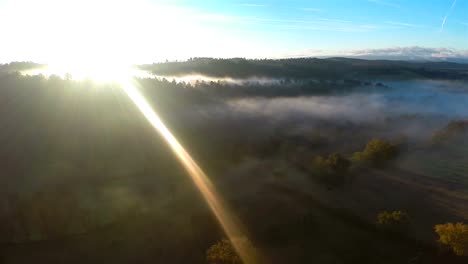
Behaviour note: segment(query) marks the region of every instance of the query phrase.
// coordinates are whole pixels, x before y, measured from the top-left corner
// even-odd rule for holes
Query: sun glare
[[[258,263],[256,254],[253,250],[253,246],[250,243],[242,226],[231,211],[225,204],[208,177],[166,126],[137,88],[137,83],[133,77],[142,77],[142,72],[131,67],[113,65],[103,63],[81,64],[76,62],[72,64],[53,64],[43,69],[28,72],[24,74],[42,74],[46,76],[56,75],[65,78],[70,78],[74,80],[80,80],[89,79],[98,82],[110,82],[119,84],[131,100],[154,128],[165,140],[183,166],[202,195],[216,217],[241,258],[245,264]]]
[[[37,72],[48,76],[55,75],[59,76],[63,78],[70,78],[75,80],[79,80],[90,79],[97,82],[121,82],[121,80],[131,77],[130,67],[113,65],[100,63],[88,64],[83,64],[75,63],[73,64],[52,64],[48,66],[44,69],[36,70],[40,72]]]
[[[30,70],[23,71],[22,74],[27,75],[44,75],[45,77],[56,76],[65,79],[70,79],[79,81],[82,80],[90,80],[101,83],[118,83],[120,84],[134,77],[149,78],[155,77],[150,73],[146,71],[140,70],[132,66],[120,64],[101,63],[95,62],[97,63],[70,63],[66,64],[54,63],[46,66],[46,67]]]
[[[221,196],[217,194],[215,187],[207,176],[199,166],[157,115],[148,102],[138,90],[134,83],[131,79],[121,79],[121,85],[123,89],[136,106],[158,133],[160,133],[188,173],[195,185],[199,190],[207,203],[216,217],[241,258],[245,264],[251,264],[258,263],[256,255],[250,242],[246,236],[245,232],[236,218],[227,207],[222,200]]]

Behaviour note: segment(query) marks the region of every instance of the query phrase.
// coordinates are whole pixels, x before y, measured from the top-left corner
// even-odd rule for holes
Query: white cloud
[[[459,59],[468,59],[468,50],[461,50],[446,48],[431,48],[415,46],[409,47],[396,47],[377,49],[342,50],[340,51],[312,50],[308,50],[291,55],[286,55],[286,57],[290,56],[295,57],[331,57],[335,56],[344,57],[370,58],[377,59],[415,60],[430,60]]]
[[[414,46],[412,47],[399,47],[379,49],[369,49],[357,50],[349,53],[352,55],[356,56],[373,55],[398,56],[419,57],[433,58],[456,57],[468,57],[468,51],[458,50],[446,48],[429,48]]]

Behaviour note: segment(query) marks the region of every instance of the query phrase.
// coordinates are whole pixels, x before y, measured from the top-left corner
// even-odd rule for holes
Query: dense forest
[[[420,78],[462,80],[468,79],[468,65],[449,62],[416,62],[381,60],[367,60],[344,58],[329,58],[325,59],[313,58],[279,59],[275,60],[271,59],[255,59],[257,60],[239,58],[233,59],[194,58],[187,61],[159,63],[143,65],[139,68],[150,71],[157,75],[170,76],[175,76],[193,74],[199,74],[208,76],[240,78],[257,77],[304,79],[327,80],[333,80],[337,81],[341,80],[367,78],[365,79],[386,78],[396,78],[415,79]]]

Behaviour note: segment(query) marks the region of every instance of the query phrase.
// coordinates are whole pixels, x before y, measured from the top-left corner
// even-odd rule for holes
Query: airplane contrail
[[[449,15],[450,15],[455,6],[457,2],[457,0],[454,0],[449,10],[445,16],[444,16],[441,27],[441,32],[443,32],[445,24]]]

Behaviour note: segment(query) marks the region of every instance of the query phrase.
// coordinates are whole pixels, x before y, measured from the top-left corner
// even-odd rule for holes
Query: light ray
[[[252,264],[257,263],[257,258],[249,239],[236,239],[239,238],[246,238],[241,226],[227,208],[220,197],[217,193],[213,185],[207,176],[178,141],[161,120],[153,109],[134,84],[131,79],[120,82],[123,89],[136,106],[149,122],[163,137],[184,167],[187,171],[194,183],[201,193],[224,230],[230,241],[242,260],[244,264]]]

